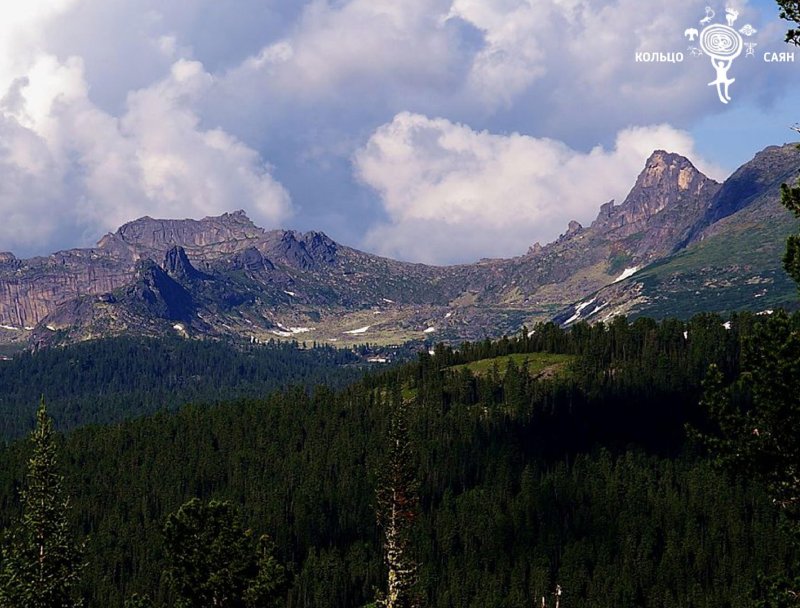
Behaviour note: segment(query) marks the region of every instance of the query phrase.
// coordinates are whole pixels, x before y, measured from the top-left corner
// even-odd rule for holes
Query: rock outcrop
[[[635,247],[628,253],[641,262],[647,262],[671,252],[703,215],[711,201],[720,189],[720,184],[702,174],[684,157],[658,150],[652,154],[633,188],[621,205],[615,206],[612,202],[602,206],[599,215],[592,225],[592,229],[612,240],[619,241],[638,235],[642,235]]]

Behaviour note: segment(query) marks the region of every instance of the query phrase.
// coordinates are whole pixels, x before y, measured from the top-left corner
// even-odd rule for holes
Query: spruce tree
[[[124,604],[124,608],[153,608],[153,604],[152,601],[148,595],[133,594],[126,600]]]
[[[77,595],[83,566],[82,549],[72,538],[68,523],[69,501],[63,486],[63,478],[58,471],[57,450],[53,425],[42,399],[37,412],[36,426],[31,435],[32,451],[22,496],[23,510],[21,521],[7,539],[0,568],[0,608],[73,608],[82,604]]]
[[[377,493],[377,519],[384,536],[383,547],[385,563],[388,569],[386,593],[378,598],[377,605],[386,608],[412,608],[419,605],[415,590],[417,579],[418,565],[414,559],[411,534],[418,511],[418,498],[411,450],[406,420],[406,412],[398,386],[393,396],[388,443],[388,457]]]
[[[187,608],[213,607],[226,608],[264,608],[275,605],[284,593],[287,583],[285,569],[274,557],[272,544],[265,535],[260,538],[256,547],[250,530],[245,530],[238,513],[231,503],[213,500],[206,504],[195,498],[187,502],[175,513],[168,516],[164,529],[168,562],[166,572],[179,598],[176,605]]]

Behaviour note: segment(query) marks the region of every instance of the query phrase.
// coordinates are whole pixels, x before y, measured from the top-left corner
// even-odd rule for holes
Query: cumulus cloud
[[[270,176],[270,169],[256,152],[221,129],[204,129],[192,107],[214,81],[198,62],[178,60],[166,78],[129,95],[125,111],[119,118],[104,112],[90,101],[81,59],[75,57],[62,62],[51,56],[41,55],[24,77],[16,79],[0,104],[0,125],[4,144],[0,151],[0,214],[14,219],[0,224],[0,243],[21,253],[40,252],[42,242],[63,246],[86,242],[132,218],[144,215],[163,217],[200,217],[242,206],[264,225],[273,226],[285,220],[290,210],[289,194]]]
[[[295,227],[325,229],[344,242],[391,243],[386,226],[432,221],[399,214],[385,194],[378,206],[372,193],[391,189],[380,176],[353,178],[351,160],[356,150],[373,150],[382,127],[396,115],[444,116],[454,129],[463,123],[484,144],[491,133],[521,132],[550,143],[549,154],[592,156],[599,141],[607,157],[618,152],[618,134],[631,125],[667,123],[684,130],[724,110],[707,84],[713,77],[707,58],[676,64],[635,64],[635,51],[687,51],[683,31],[704,15],[696,0],[598,2],[594,0],[274,0],[238,0],[235,6],[213,0],[168,3],[161,0],[32,0],[2,4],[0,19],[0,212],[14,215],[24,231],[0,227],[0,247],[40,252],[97,238],[99,232],[142,213],[187,216],[245,207],[267,226],[287,220],[290,190],[295,196]],[[735,63],[734,103],[769,106],[785,88],[792,65],[771,66],[742,58]],[[782,24],[770,25],[744,0],[740,1],[741,23],[752,21],[764,37],[780,43]],[[508,136],[483,151],[513,164],[497,171],[519,172],[503,146],[525,146],[531,138]],[[387,218],[391,221],[362,241],[368,227]],[[493,254],[499,247],[489,238],[481,254]],[[444,260],[434,251],[409,257]],[[440,163],[453,155],[428,155]],[[478,163],[465,152],[461,161]],[[393,250],[406,251],[399,239]],[[24,223],[35,215],[38,226]],[[373,236],[384,230],[385,242]]]
[[[593,0],[415,0],[398,4],[360,0],[329,2],[318,0],[307,5],[301,18],[280,38],[222,77],[210,104],[214,118],[222,122],[236,116],[242,122],[232,129],[243,137],[252,132],[264,133],[263,146],[280,167],[290,156],[319,159],[319,164],[303,166],[320,174],[323,166],[341,166],[375,129],[403,111],[444,118],[490,132],[518,132],[562,141],[575,150],[589,151],[599,143],[613,150],[617,133],[631,125],[668,124],[687,131],[704,118],[724,113],[713,88],[706,85],[715,77],[708,58],[691,58],[684,32],[706,14],[695,0],[597,2]],[[787,75],[792,65],[773,66],[742,57],[735,65],[734,103],[763,106],[776,100],[791,80]],[[741,23],[752,22],[762,30],[761,44],[782,38],[756,9],[740,2]],[[636,52],[682,52],[687,57],[683,63],[635,63]],[[328,212],[332,190],[327,183],[321,196],[304,196],[304,204],[318,216]],[[336,232],[345,238],[360,238],[366,216],[348,220],[353,229]],[[360,194],[341,181],[335,186],[340,199],[355,200]]]
[[[301,17],[285,37],[266,46],[256,55],[243,62],[240,69],[246,74],[261,73],[262,81],[268,79],[270,88],[292,96],[338,95],[342,87],[374,86],[379,83],[403,83],[406,88],[450,88],[455,84],[449,75],[459,57],[459,45],[452,31],[441,18],[448,6],[448,0],[407,0],[400,2],[389,0],[352,0],[342,3],[314,0],[307,4]]]
[[[517,96],[547,71],[548,54],[546,48],[559,24],[563,23],[562,7],[552,2],[533,3],[520,1],[502,2],[479,0],[454,0],[446,19],[460,19],[476,27],[483,34],[484,45],[471,59],[466,88],[468,93],[489,106],[497,104],[511,105]]]
[[[371,118],[377,108],[392,115],[403,110],[447,116],[486,128],[512,124],[529,132],[541,132],[582,145],[599,140],[629,124],[665,121],[687,126],[700,115],[721,112],[719,101],[706,84],[711,79],[708,58],[690,58],[684,30],[697,24],[705,13],[695,0],[675,0],[642,4],[641,0],[617,0],[605,3],[588,0],[415,0],[399,3],[382,0],[354,0],[339,2],[313,0],[281,39],[272,41],[222,78],[230,94],[234,91],[279,103],[315,100],[315,108],[356,108]],[[758,86],[736,88],[737,100],[773,100],[786,86],[787,69],[765,69],[763,63],[753,60],[736,63],[741,83],[758,78]],[[688,59],[680,64],[636,64],[635,54],[642,51],[683,52]],[[741,23],[752,22],[761,27],[762,16],[744,0],[738,3]],[[761,43],[782,38],[765,25]]]
[[[474,129],[442,118],[433,119],[418,114],[402,113],[376,131],[353,159],[359,179],[378,193],[390,221],[373,229],[366,237],[367,246],[389,255],[409,260],[442,263],[469,261],[484,256],[507,256],[523,254],[534,241],[548,242],[564,231],[570,217],[586,223],[596,216],[599,206],[610,199],[623,200],[652,151],[659,148],[686,155],[705,173],[720,179],[725,173],[697,156],[691,136],[666,125],[625,129],[618,134],[613,149],[595,148],[585,154],[556,141],[517,134],[500,135]]]
[[[454,0],[448,18],[461,20],[479,29],[486,45],[473,56],[462,94],[478,105],[472,114],[463,114],[458,118],[483,128],[523,129],[527,132],[555,137],[580,148],[601,140],[610,146],[615,132],[631,124],[665,122],[688,129],[701,117],[719,115],[725,110],[708,84],[715,76],[708,57],[693,57],[684,30],[693,27],[699,28],[704,6],[693,0],[675,0],[643,3],[639,0],[596,1],[592,0],[547,0],[539,3],[522,0]],[[737,104],[751,103],[764,107],[781,96],[794,76],[791,65],[765,65],[758,57],[741,58],[735,64],[731,74],[738,79],[732,90]],[[736,3],[740,13],[738,24],[752,23],[760,30],[757,39],[759,52],[769,48],[783,50],[781,24],[767,18],[761,11],[744,0]],[[636,52],[683,52],[685,60],[679,63],[636,63]],[[477,107],[483,108],[485,120],[477,120]],[[725,22],[722,3],[716,21]],[[421,113],[441,114],[437,109]]]
[[[6,90],[15,78],[31,64],[46,43],[46,38],[42,29],[42,25],[65,13],[78,0],[29,0],[24,2],[5,3],[0,10],[0,91]]]

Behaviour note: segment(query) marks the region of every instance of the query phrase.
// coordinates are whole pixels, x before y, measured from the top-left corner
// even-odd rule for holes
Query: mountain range
[[[767,147],[720,184],[699,172],[687,158],[663,151],[653,152],[624,202],[601,204],[597,218],[586,228],[573,220],[557,240],[546,245],[535,244],[522,256],[444,267],[408,263],[380,257],[336,243],[323,233],[260,229],[241,211],[195,220],[140,218],[103,237],[94,248],[61,251],[48,256],[20,260],[11,253],[0,253],[0,345],[40,346],[125,334],[228,338],[259,342],[271,339],[294,339],[319,342],[392,344],[413,340],[471,340],[518,331],[522,325],[553,318],[566,326],[579,320],[601,321],[618,314],[686,317],[701,311],[769,310],[794,304],[797,290],[783,271],[780,261],[786,237],[798,228],[797,222],[780,204],[780,184],[795,180],[800,170],[800,151],[793,144]]]

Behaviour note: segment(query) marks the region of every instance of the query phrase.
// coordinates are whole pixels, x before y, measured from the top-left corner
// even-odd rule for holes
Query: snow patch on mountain
[[[640,270],[640,267],[636,266],[634,267],[626,268],[612,283],[616,283],[626,279],[633,275]]]
[[[575,312],[572,317],[571,317],[564,322],[565,326],[570,324],[576,321],[582,317],[582,311],[596,301],[596,298],[592,298],[592,299],[586,302],[580,304],[576,307]]]

